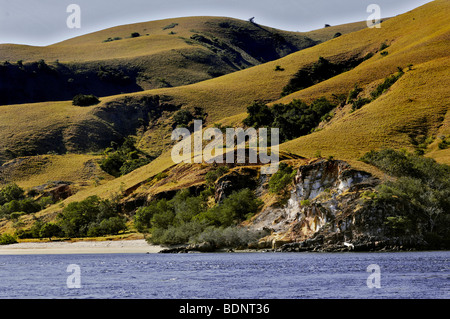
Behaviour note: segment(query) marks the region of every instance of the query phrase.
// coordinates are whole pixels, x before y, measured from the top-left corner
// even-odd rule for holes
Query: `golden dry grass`
[[[357,82],[364,86],[376,80],[382,79],[396,71],[398,66],[405,67],[410,64],[415,65],[436,59],[448,56],[449,31],[450,31],[449,5],[448,1],[436,1],[415,10],[383,22],[380,29],[364,29],[357,32],[351,33],[290,55],[278,60],[196,84],[176,88],[148,91],[139,94],[165,94],[173,97],[175,101],[185,105],[186,107],[201,106],[209,113],[208,122],[212,122],[244,112],[247,106],[254,100],[273,101],[285,103],[297,98],[309,101],[316,98],[333,94],[347,93]],[[342,59],[356,55],[363,56],[367,53],[377,51],[382,43],[390,44],[388,56],[382,57],[379,53],[353,70],[279,100],[280,93],[291,77],[302,67],[315,62],[320,55],[326,58],[338,57]],[[282,66],[286,70],[282,72],[274,71],[276,65]]]
[[[113,177],[101,170],[97,162],[100,156],[96,155],[74,154],[68,154],[64,155],[42,155],[15,159],[14,162],[17,162],[11,169],[4,172],[2,177],[6,178],[6,182],[12,181],[24,189],[28,189],[35,186],[45,184],[51,181],[68,181],[74,183],[73,187],[76,189],[99,185],[113,179]]]
[[[415,66],[413,70],[406,72],[400,80],[392,86],[390,90],[373,102],[366,105],[361,109],[347,115],[318,132],[290,141],[282,145],[281,149],[289,151],[305,156],[313,156],[319,149],[323,156],[334,156],[341,159],[352,160],[357,159],[370,150],[384,147],[413,149],[409,134],[418,135],[417,131],[425,129],[430,137],[436,137],[440,126],[450,107],[450,93],[447,87],[441,84],[450,81],[450,75],[448,71],[450,64],[449,58],[442,58]],[[434,154],[438,156],[440,152],[435,150]]]
[[[29,61],[36,61],[42,59],[51,62],[57,60],[61,62],[81,62],[116,59],[126,59],[152,55],[160,53],[167,54],[172,51],[193,48],[181,38],[189,38],[194,32],[211,32],[211,22],[229,22],[242,24],[243,21],[225,17],[212,17],[198,16],[194,17],[175,18],[118,26],[84,35],[44,47],[30,46],[26,45],[0,44],[0,60],[8,60],[13,63],[18,60]],[[306,32],[292,32],[277,30],[284,35],[303,35],[311,38],[316,41],[326,41],[332,38],[336,32],[345,34],[364,28],[366,22],[357,22]],[[121,40],[102,42],[107,39],[120,36]],[[130,38],[132,32],[138,32],[141,36],[137,38]],[[169,29],[163,29],[172,24],[178,24],[174,27]],[[271,27],[261,26],[266,29],[275,30]]]
[[[45,139],[47,135],[50,137],[56,131],[60,131],[63,136],[65,130],[76,124],[93,118],[91,112],[94,107],[77,107],[72,105],[71,101],[64,101],[62,102],[48,102],[0,106],[0,148],[4,150],[7,149],[14,151],[19,148],[33,152],[36,146],[36,141]]]
[[[334,93],[347,93],[357,82],[363,86],[385,77],[396,71],[397,66],[405,66],[411,63],[415,65],[428,61],[448,56],[448,43],[450,27],[449,14],[449,2],[440,0],[430,3],[422,7],[384,22],[381,29],[366,29],[345,35],[322,44],[290,55],[285,58],[196,84],[173,88],[159,89],[130,94],[135,96],[160,94],[172,97],[174,103],[189,108],[196,106],[203,107],[208,114],[207,124],[210,125],[231,116],[242,118],[247,106],[256,99],[271,102],[288,102],[295,98],[309,100],[322,96],[329,96]],[[69,102],[52,102],[0,107],[0,143],[6,146],[9,140],[26,138],[27,134],[40,134],[52,125],[66,125],[83,120],[90,116],[89,109],[72,107]],[[382,57],[378,54],[353,70],[281,99],[278,99],[282,89],[299,68],[316,61],[319,56],[327,57],[361,55],[378,49],[382,42],[390,44],[388,56]],[[123,32],[129,33],[131,29],[138,31],[146,29],[150,32],[162,32],[162,26],[169,24],[172,20],[130,26]],[[85,43],[90,43],[114,34],[114,28],[90,35]],[[57,47],[81,41],[82,37],[58,43]],[[101,107],[106,102],[122,96],[103,97]],[[286,70],[282,72],[274,71],[276,65],[280,65]],[[186,25],[189,21],[198,26],[198,20],[186,18]],[[187,30],[191,26],[185,26],[182,30]]]

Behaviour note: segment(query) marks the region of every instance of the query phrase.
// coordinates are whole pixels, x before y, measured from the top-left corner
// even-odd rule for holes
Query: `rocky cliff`
[[[251,220],[250,229],[269,229],[272,234],[259,241],[258,248],[267,248],[282,251],[330,251],[400,249],[417,248],[425,244],[421,238],[413,235],[398,237],[392,236],[391,231],[386,224],[386,218],[395,212],[395,207],[377,207],[365,197],[365,193],[374,191],[380,180],[365,172],[356,170],[345,162],[339,161],[318,160],[298,168],[287,203],[283,204],[276,203],[266,208]]]

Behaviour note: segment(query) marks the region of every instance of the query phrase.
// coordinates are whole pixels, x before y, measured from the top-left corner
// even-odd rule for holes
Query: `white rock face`
[[[332,222],[341,212],[340,196],[348,191],[356,184],[364,182],[371,177],[369,174],[353,170],[347,163],[340,161],[327,161],[323,160],[311,164],[300,167],[295,178],[295,184],[289,199],[286,204],[281,207],[271,207],[267,208],[263,211],[253,220],[252,227],[257,229],[268,228],[274,231],[271,237],[282,238],[286,239],[288,233],[295,231],[296,236],[307,238],[311,236],[318,231],[325,225]],[[349,226],[347,221],[336,225],[331,225],[331,227],[335,227],[338,232],[345,231]]]

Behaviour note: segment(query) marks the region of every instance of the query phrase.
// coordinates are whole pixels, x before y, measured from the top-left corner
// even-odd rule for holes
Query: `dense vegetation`
[[[336,104],[329,101],[323,97],[314,101],[309,105],[302,101],[297,99],[287,104],[276,104],[270,108],[265,104],[261,102],[255,102],[247,108],[248,117],[243,122],[245,125],[257,128],[264,127],[274,127],[279,128],[280,138],[280,143],[289,140],[311,133],[314,128],[323,120],[328,116],[329,112],[335,108]]]
[[[101,199],[96,196],[91,196],[80,202],[74,202],[65,207],[58,217],[58,224],[65,236],[69,237],[100,236],[110,234],[116,234],[126,229],[125,218],[120,215],[117,202],[110,200],[105,200]]]
[[[52,197],[41,197],[35,200],[31,195],[25,193],[24,189],[15,184],[9,184],[0,189],[0,218],[6,217],[14,220],[18,219],[21,215],[30,214],[37,212],[48,206],[48,205],[53,203]]]
[[[89,106],[98,104],[100,101],[96,96],[92,95],[78,94],[73,99],[72,104],[78,106]]]
[[[212,189],[207,189],[198,196],[191,195],[188,190],[181,190],[171,200],[163,199],[151,202],[147,205],[138,209],[135,216],[135,227],[141,232],[151,232],[150,243],[168,245],[207,241],[219,246],[238,242],[242,243],[250,238],[255,239],[257,236],[249,231],[236,228],[239,223],[252,216],[257,212],[262,203],[250,189],[243,189],[233,193],[222,202],[211,207],[208,206],[208,198],[212,193]],[[233,237],[227,239],[227,235]]]
[[[440,141],[438,145],[439,149],[446,149],[450,147],[450,139],[443,135],[444,136],[440,136],[441,141]]]
[[[9,234],[4,234],[0,235],[0,245],[7,245],[17,243],[17,241],[15,237]]]
[[[217,180],[219,178],[225,174],[229,171],[229,168],[225,166],[221,166],[214,170],[209,171],[205,176],[205,180],[208,186],[209,185],[211,188]]]
[[[361,108],[365,105],[375,100],[384,93],[396,82],[397,82],[400,77],[403,76],[404,72],[402,68],[398,67],[398,72],[385,78],[383,82],[377,86],[375,90],[371,92],[371,98],[364,98],[358,95],[364,90],[356,84],[354,88],[350,91],[347,99],[347,103],[352,104],[352,112]]]
[[[17,230],[16,235],[20,238],[41,238],[64,237],[90,237],[101,236],[111,234],[116,234],[127,229],[125,222],[126,218],[120,214],[120,210],[116,200],[103,200],[96,196],[91,196],[80,202],[73,202],[68,205],[58,214],[56,222],[43,223],[39,218],[29,230]]]
[[[82,106],[94,105],[99,103],[97,96],[105,96],[122,93],[135,92],[141,88],[136,84],[138,74],[136,66],[126,66],[104,62],[92,64],[79,64],[75,62],[61,62],[57,61],[47,62],[41,59],[33,62],[24,62],[20,60],[15,63],[0,62],[0,105],[16,104],[36,102],[72,100],[73,105]],[[105,42],[115,41],[121,38],[108,38]]]
[[[268,185],[269,187],[269,191],[272,193],[282,195],[280,196],[286,195],[288,185],[291,184],[296,173],[295,169],[291,166],[288,165],[284,162],[280,163],[278,171],[274,174],[272,176],[269,181]]]
[[[390,216],[385,223],[390,226],[396,235],[419,233],[423,233],[426,239],[432,244],[440,242],[448,246],[450,242],[450,166],[439,164],[432,159],[412,154],[402,151],[396,151],[388,149],[377,151],[372,151],[364,155],[361,160],[377,167],[387,174],[396,177],[396,180],[383,182],[373,194],[368,194],[375,204],[383,204],[384,206],[395,205],[396,216]]]
[[[194,107],[194,111],[192,113],[190,110],[186,109],[182,109],[174,113],[173,118],[172,117],[173,123],[173,127],[181,127],[190,128],[192,129],[194,120],[200,120],[204,121],[207,117],[207,113],[205,113],[204,109],[200,107]]]
[[[331,78],[341,73],[353,68],[359,64],[362,60],[350,60],[345,62],[339,63],[334,63],[322,57],[319,57],[318,61],[310,66],[300,69],[283,89],[281,96],[286,96],[300,90],[304,89]]]
[[[135,139],[131,137],[127,137],[124,141],[121,146],[119,146],[113,142],[110,148],[106,149],[104,152],[104,156],[100,162],[100,167],[106,172],[116,177],[127,174],[136,169],[149,163],[154,159],[150,156],[137,149],[135,145],[136,143]]]

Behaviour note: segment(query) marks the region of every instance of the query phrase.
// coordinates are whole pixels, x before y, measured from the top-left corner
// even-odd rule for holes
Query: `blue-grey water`
[[[363,253],[234,253],[200,254],[97,254],[75,255],[0,255],[0,298],[119,298],[124,299],[133,298],[170,299],[174,298],[229,299],[241,298],[250,299],[347,298],[408,298],[433,299],[450,298],[450,251],[434,251],[430,252]],[[80,288],[68,288],[67,278],[75,274],[66,269],[71,263],[79,266]],[[379,273],[367,272],[368,265],[379,265]],[[369,281],[376,287],[368,288],[368,276],[379,276]],[[69,286],[77,282],[69,280]]]

